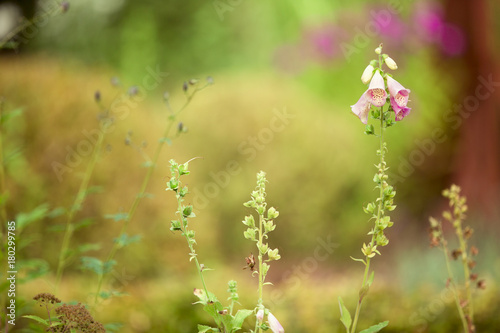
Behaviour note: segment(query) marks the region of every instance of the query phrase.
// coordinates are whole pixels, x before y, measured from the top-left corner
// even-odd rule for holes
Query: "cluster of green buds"
[[[166,190],[175,192],[178,204],[177,214],[179,215],[179,219],[171,221],[171,231],[181,231],[181,234],[186,238],[189,247],[191,251],[190,256],[190,260],[193,260],[196,256],[193,246],[196,243],[194,230],[190,230],[188,227],[188,219],[196,217],[192,205],[184,205],[185,196],[189,193],[187,186],[182,185],[180,178],[181,176],[189,174],[188,165],[190,161],[183,164],[179,164],[173,160],[170,160],[170,167],[171,177],[167,184]]]
[[[392,211],[397,207],[393,203],[396,192],[392,186],[387,183],[388,177],[386,173],[388,169],[384,156],[388,149],[385,142],[382,145],[381,149],[377,150],[377,155],[381,156],[379,164],[375,165],[378,170],[373,179],[380,193],[379,198],[377,198],[375,202],[370,202],[363,208],[365,213],[371,216],[371,217],[375,222],[374,228],[367,234],[373,235],[373,241],[368,245],[363,245],[362,251],[364,255],[370,258],[376,254],[380,254],[376,248],[378,246],[382,247],[387,245],[389,242],[388,238],[384,235],[384,230],[392,226],[393,224],[389,216],[385,212]]]
[[[251,194],[251,200],[244,203],[244,207],[254,208],[258,215],[258,224],[253,215],[246,216],[242,222],[248,227],[244,232],[245,238],[255,242],[258,250],[257,264],[253,255],[246,258],[247,265],[254,274],[258,274],[259,278],[258,299],[258,303],[256,309],[256,324],[254,332],[266,330],[269,328],[263,320],[264,311],[267,311],[263,303],[263,286],[270,283],[264,282],[270,266],[268,262],[281,259],[278,249],[271,249],[268,244],[263,240],[268,238],[268,234],[275,229],[274,219],[279,216],[279,212],[273,207],[267,209],[266,196],[266,185],[267,181],[265,172],[261,171],[257,174],[257,185],[255,189]],[[272,332],[283,332],[281,325],[279,329],[275,330],[271,324],[273,316],[269,315],[268,318]],[[258,264],[257,270],[253,267]]]
[[[270,207],[266,213],[267,204],[265,200],[266,195],[265,186],[267,181],[265,172],[262,171],[257,174],[257,187],[251,194],[251,200],[245,203],[244,206],[254,208],[258,214],[259,218],[258,225],[257,225],[253,215],[246,216],[242,222],[248,227],[246,231],[244,231],[244,238],[255,241],[258,249],[259,271],[262,270],[264,280],[270,266],[266,262],[280,259],[280,256],[277,249],[272,250],[269,246],[267,242],[264,242],[264,238],[268,239],[268,234],[275,229],[274,219],[279,216],[279,212],[274,207]],[[265,255],[268,258],[263,262]]]

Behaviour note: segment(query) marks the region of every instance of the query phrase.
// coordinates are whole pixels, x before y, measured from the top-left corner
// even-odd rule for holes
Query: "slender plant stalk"
[[[258,257],[259,265],[259,276],[258,297],[259,297],[258,302],[259,306],[262,305],[263,301],[263,278],[264,280],[262,263],[263,259],[263,256],[259,247],[259,253]],[[259,245],[262,246],[263,242],[263,221],[264,217],[263,214],[259,214]],[[262,329],[263,328],[259,327],[259,333],[262,333]]]
[[[459,300],[458,290],[455,283],[453,274],[449,258],[449,254],[445,239],[443,238],[441,241],[444,253],[445,260],[449,278],[449,282],[452,288],[454,298],[465,333],[469,332],[468,327],[468,323],[464,312]],[[444,236],[441,223],[439,223],[440,234]]]
[[[80,210],[83,203],[86,197],[89,184],[92,175],[96,164],[101,152],[105,134],[102,132],[97,141],[91,158],[84,175],[73,204],[67,214],[65,234],[64,235],[59,257],[58,266],[56,276],[56,285],[55,289],[57,290],[60,284],[65,266],[66,266],[67,254],[70,243],[75,227],[73,223],[76,212]]]
[[[462,229],[461,222],[459,218],[455,221],[458,225],[457,229],[456,227],[456,232],[459,239],[460,247],[462,254],[462,260],[464,271],[465,287],[466,291],[467,303],[468,315],[471,324],[475,321],[473,319],[474,315],[472,292],[470,286],[470,272],[468,264],[467,247],[463,234]]]
[[[177,112],[173,113],[167,117],[167,124],[163,135],[159,141],[149,165],[148,169],[141,185],[139,193],[135,198],[127,214],[119,234],[118,238],[122,237],[126,232],[128,226],[133,218],[141,200],[146,195],[146,191],[151,178],[164,145],[177,118],[182,111],[189,105],[196,93],[207,87],[209,84],[202,87],[194,89],[191,94],[187,94],[187,98],[184,104]],[[120,247],[118,242],[114,242],[104,264],[104,267],[108,266],[113,259]],[[104,273],[98,275],[97,289],[95,294],[94,303],[96,306],[105,275]],[[168,108],[170,109],[168,102],[167,104]]]
[[[380,162],[381,167],[385,164],[385,160],[384,133],[384,115],[383,106],[380,109],[380,131],[379,140]],[[351,330],[351,333],[355,333],[358,320],[363,300],[366,293],[362,293],[358,301],[353,322]],[[367,256],[365,258],[365,267],[361,289],[361,290],[365,290],[368,286],[367,285],[369,273],[371,258]],[[381,217],[383,209],[383,188],[384,187],[380,186],[379,197],[379,201],[377,215],[377,221],[379,221]],[[373,233],[370,243],[370,249],[375,245],[375,233]]]

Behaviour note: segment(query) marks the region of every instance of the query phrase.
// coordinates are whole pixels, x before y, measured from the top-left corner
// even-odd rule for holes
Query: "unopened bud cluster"
[[[171,177],[167,184],[166,191],[175,191],[178,204],[177,214],[179,215],[179,219],[171,221],[171,226],[170,230],[175,231],[181,231],[181,234],[186,237],[189,246],[191,247],[196,243],[194,230],[188,230],[188,219],[196,217],[192,205],[184,205],[185,196],[189,193],[187,186],[183,186],[180,179],[183,175],[187,175],[190,173],[188,169],[188,162],[183,164],[179,164],[173,160],[170,160],[170,167]],[[191,260],[196,254],[192,249]]]
[[[257,174],[257,187],[251,194],[251,200],[245,203],[244,206],[254,208],[257,212],[259,216],[259,223],[257,226],[253,215],[246,216],[242,222],[248,227],[244,234],[245,238],[256,242],[259,253],[259,258],[264,258],[267,254],[267,262],[274,260],[279,260],[280,256],[277,249],[273,250],[269,248],[268,243],[263,242],[264,238],[268,239],[268,234],[275,229],[274,219],[279,216],[279,212],[274,207],[270,207],[266,213],[267,204],[265,200],[266,195],[265,186],[267,181],[264,172],[262,171]],[[266,263],[263,263],[262,268],[264,277],[265,277],[270,266]]]
[[[431,247],[442,247],[448,256],[455,260],[461,259],[464,266],[469,270],[473,270],[476,266],[476,262],[473,258],[478,255],[479,251],[476,246],[468,246],[468,243],[474,231],[470,226],[463,226],[462,223],[465,219],[468,208],[465,197],[460,195],[460,187],[453,184],[450,188],[443,191],[443,196],[449,199],[450,210],[442,213],[443,219],[452,225],[455,231],[460,247],[448,251],[446,240],[443,233],[442,221],[430,216],[430,229],[429,234]],[[477,287],[481,289],[485,289],[485,284],[484,280],[478,280],[478,275],[474,273],[469,273],[467,278],[472,282],[475,282]]]

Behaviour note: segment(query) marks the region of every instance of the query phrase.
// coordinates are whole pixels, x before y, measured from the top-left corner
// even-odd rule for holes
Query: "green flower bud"
[[[273,207],[270,207],[267,214],[267,218],[271,220],[278,217],[279,216],[279,212]]]
[[[254,241],[256,240],[256,229],[254,228],[249,228],[245,231],[244,232],[244,237],[247,239]]]
[[[247,216],[246,216],[244,220],[242,222],[249,227],[255,227],[255,221],[253,216],[251,215]]]
[[[258,248],[261,254],[264,254],[268,251],[269,247],[268,249],[268,244],[258,244]]]
[[[183,209],[183,213],[184,217],[190,217],[192,213],[193,208],[190,204],[189,206],[185,206]]]
[[[173,231],[177,231],[182,230],[181,227],[181,225],[179,221],[177,220],[172,220],[171,222],[171,226],[170,230]]]
[[[278,252],[278,250],[277,248],[273,250],[269,250],[267,254],[268,254],[269,261],[270,260],[279,260],[281,257]]]
[[[179,181],[177,179],[173,178],[167,183],[168,186],[167,190],[170,190],[177,191],[179,185]]]

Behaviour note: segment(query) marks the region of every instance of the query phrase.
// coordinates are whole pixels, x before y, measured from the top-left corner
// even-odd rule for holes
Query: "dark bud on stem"
[[[187,92],[188,88],[188,83],[186,80],[183,84],[183,87],[182,88],[184,92]]]

